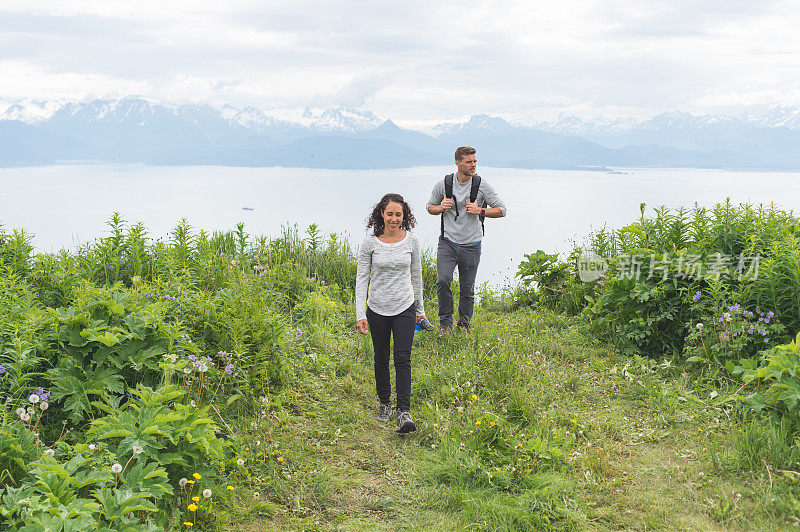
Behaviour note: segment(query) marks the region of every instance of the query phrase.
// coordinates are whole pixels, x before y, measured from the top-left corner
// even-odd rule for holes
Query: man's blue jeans
[[[466,246],[459,246],[440,236],[438,243],[437,256],[437,290],[439,321],[442,326],[453,325],[454,302],[451,287],[455,268],[458,267],[459,277],[459,290],[460,294],[458,308],[460,325],[469,327],[474,308],[474,286],[481,253],[481,244]]]

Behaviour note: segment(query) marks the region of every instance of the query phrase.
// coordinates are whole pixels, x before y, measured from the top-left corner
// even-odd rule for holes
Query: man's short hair
[[[455,154],[455,160],[460,161],[465,156],[472,155],[476,153],[475,148],[468,146],[463,146],[456,149]]]

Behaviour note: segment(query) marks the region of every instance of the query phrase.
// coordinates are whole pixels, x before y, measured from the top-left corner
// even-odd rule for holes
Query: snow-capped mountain
[[[786,107],[780,106],[774,108],[759,116],[747,116],[747,120],[755,125],[763,127],[785,127],[794,130],[800,130],[800,107]]]
[[[466,123],[445,123],[434,126],[434,130],[446,134],[460,134],[472,132],[477,132],[493,134],[498,134],[506,132],[513,127],[507,121],[499,117],[493,117],[483,114],[478,115],[473,115]]]
[[[553,168],[613,165],[620,166],[681,166],[800,169],[800,107],[778,107],[757,115],[694,115],[684,112],[665,112],[644,121],[628,117],[583,119],[565,113],[548,122],[529,117],[510,120],[481,113],[460,121],[435,125],[436,137],[401,127],[368,111],[342,107],[327,109],[309,107],[260,109],[253,107],[169,104],[134,96],[117,99],[98,99],[84,102],[66,101],[0,100],[0,164],[32,164],[64,159],[86,159],[147,162],[155,164],[222,164],[312,166],[337,168],[449,163],[453,147],[469,143],[480,149],[482,164]]]
[[[64,100],[49,100],[45,101],[39,100],[24,99],[11,102],[0,99],[0,121],[7,120],[19,121],[28,124],[38,124],[48,119],[64,105],[68,101]]]
[[[639,121],[631,117],[623,117],[614,119],[602,117],[590,119],[582,119],[575,116],[561,113],[555,121],[539,121],[531,117],[512,120],[511,124],[517,127],[524,127],[568,135],[584,136],[596,134],[600,132],[620,132],[632,129]]]

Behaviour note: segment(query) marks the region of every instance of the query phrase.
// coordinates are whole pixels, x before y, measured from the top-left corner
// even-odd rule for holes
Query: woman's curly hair
[[[367,221],[367,229],[372,228],[374,236],[379,236],[383,234],[385,228],[385,224],[382,215],[386,208],[389,202],[395,202],[401,205],[403,210],[403,219],[400,228],[408,230],[416,226],[416,220],[408,204],[401,195],[394,193],[387,193],[375,206]]]

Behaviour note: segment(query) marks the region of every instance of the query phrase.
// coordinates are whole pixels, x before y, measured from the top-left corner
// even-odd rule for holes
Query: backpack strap
[[[445,176],[444,181],[444,197],[454,199],[455,217],[457,219],[459,215],[458,207],[455,199],[453,195],[453,186],[454,174],[451,173]],[[476,174],[472,177],[469,201],[471,202],[475,202],[477,198],[481,182],[481,176]],[[441,214],[441,235],[444,239],[444,213]],[[485,228],[484,224],[485,216],[478,216],[481,222],[482,232],[485,236]],[[487,207],[487,204],[484,200],[482,207],[483,208]]]
[[[453,196],[453,184],[454,174],[452,173],[445,176],[444,181],[444,194],[446,198],[450,198],[454,200],[454,206],[456,209],[456,219],[458,216],[458,209]],[[441,213],[441,237],[444,238],[444,213]]]
[[[475,174],[472,178],[470,194],[470,202],[475,202],[477,198],[481,182],[481,176]],[[484,224],[485,216],[479,215],[480,220],[482,228],[482,232],[485,236],[485,228]],[[482,207],[484,209],[487,205],[487,204],[484,200]]]

